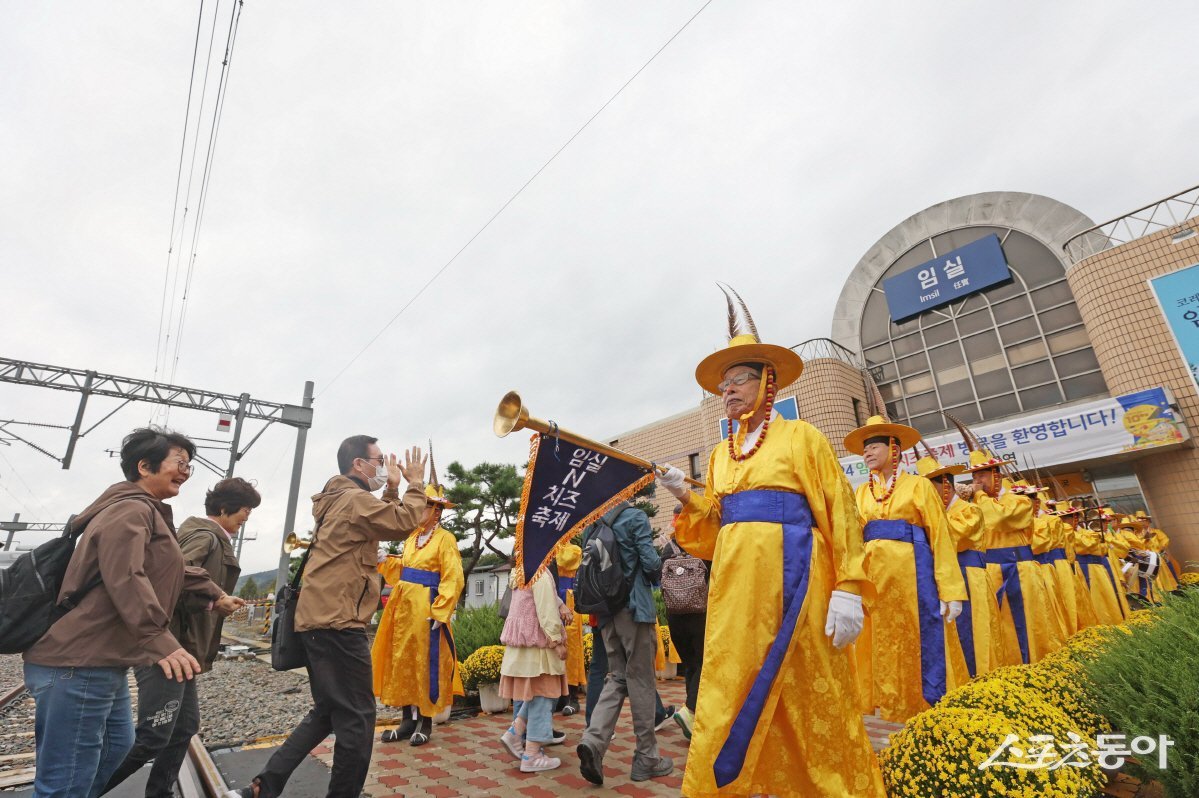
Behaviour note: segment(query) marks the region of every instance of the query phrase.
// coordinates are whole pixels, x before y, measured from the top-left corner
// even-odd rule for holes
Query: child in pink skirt
[[[551,713],[559,698],[567,694],[565,628],[571,621],[571,613],[559,597],[551,574],[544,571],[522,589],[512,589],[510,609],[501,636],[501,641],[506,647],[501,666],[499,695],[514,700],[514,722],[500,739],[506,749],[519,760],[521,772],[539,772],[560,767],[561,761],[545,754],[544,745],[554,742]]]

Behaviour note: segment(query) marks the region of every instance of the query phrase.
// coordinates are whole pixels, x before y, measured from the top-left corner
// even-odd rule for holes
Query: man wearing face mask
[[[329,480],[321,492],[313,496],[314,534],[294,623],[304,646],[314,706],[249,786],[228,794],[272,798],[281,794],[290,775],[314,747],[331,732],[337,737],[327,797],[358,798],[365,781],[373,747],[375,708],[370,642],[365,631],[379,601],[380,585],[377,572],[379,542],[405,539],[419,526],[426,509],[424,478],[426,459],[418,446],[405,453],[402,466],[394,454],[384,456],[374,437],[359,435],[344,439],[337,452],[340,474]],[[404,495],[398,494],[401,476],[409,483]],[[381,499],[371,493],[384,487]]]

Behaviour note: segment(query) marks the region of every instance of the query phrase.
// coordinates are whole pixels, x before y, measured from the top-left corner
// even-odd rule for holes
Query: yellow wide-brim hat
[[[866,424],[850,432],[844,439],[845,448],[852,453],[862,455],[864,451],[865,441],[877,437],[884,437],[897,439],[900,450],[912,448],[921,439],[921,435],[913,428],[906,425],[888,422],[881,416],[876,415],[869,418]]]
[[[698,365],[695,372],[696,380],[703,389],[715,395],[721,395],[718,387],[728,369],[739,364],[763,363],[774,368],[776,388],[781,389],[794,383],[803,371],[803,361],[794,351],[778,345],[761,343],[754,334],[741,334],[731,339],[726,347],[707,356]]]
[[[1142,510],[1137,510],[1135,514],[1135,518],[1139,520],[1148,520],[1152,518],[1146,511]]]
[[[425,494],[427,499],[427,503],[436,505],[446,509],[454,508],[456,505],[445,498],[443,486],[428,483],[425,487]]]
[[[1014,482],[1010,488],[1011,492],[1021,495],[1034,496],[1040,492],[1039,488],[1030,484],[1026,479],[1019,479]]]
[[[1140,524],[1133,516],[1124,516],[1118,526],[1119,529],[1129,529],[1135,531],[1140,531]]]
[[[971,451],[969,457],[969,465],[965,470],[971,473],[983,470],[992,469],[999,469],[1004,465],[1004,461],[995,457],[992,453],[985,449],[977,449]]]
[[[960,464],[951,464],[947,466],[941,466],[939,462],[932,456],[920,457],[916,464],[917,473],[921,476],[931,480],[935,479],[948,475],[955,475],[964,473],[966,469],[964,465]]]

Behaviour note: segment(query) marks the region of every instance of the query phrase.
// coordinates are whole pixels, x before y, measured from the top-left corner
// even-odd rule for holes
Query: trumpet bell
[[[529,419],[529,411],[524,407],[519,393],[515,391],[510,391],[501,399],[493,418],[493,431],[499,437],[504,437],[513,431],[525,428]]]
[[[311,541],[299,538],[294,532],[290,532],[285,539],[283,547],[285,552],[289,553],[297,549],[305,549],[311,547]]]

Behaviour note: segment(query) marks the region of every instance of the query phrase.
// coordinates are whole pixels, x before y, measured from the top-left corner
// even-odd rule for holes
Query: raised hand
[[[404,465],[398,467],[402,475],[409,483],[418,482],[423,484],[424,480],[425,468],[428,458],[422,455],[422,451],[420,447],[413,446],[411,450],[404,453]]]

